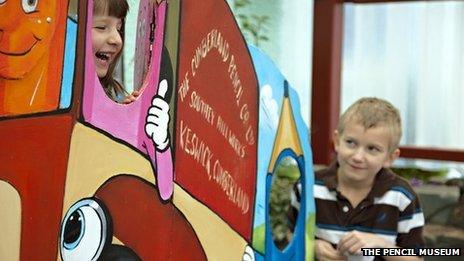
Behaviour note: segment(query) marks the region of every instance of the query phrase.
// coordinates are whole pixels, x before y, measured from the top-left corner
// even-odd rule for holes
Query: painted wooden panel
[[[183,1],[181,8],[181,17],[179,70],[178,74],[180,81],[177,91],[178,96],[176,122],[177,126],[176,137],[176,181],[225,220],[244,237],[249,240],[251,235],[256,173],[257,143],[257,81],[246,45],[230,10],[224,1],[204,1],[200,3],[193,1]],[[205,12],[211,14],[205,16]]]
[[[247,45],[226,1],[206,0],[131,1],[131,8],[138,10],[140,19],[138,24],[135,76],[141,87],[141,95],[131,104],[119,104],[107,97],[96,74],[92,46],[93,1],[44,1],[5,1],[0,7],[0,219],[7,227],[0,237],[0,259],[17,260],[90,260],[122,258],[129,260],[213,260],[311,259],[313,238],[312,157],[307,127],[301,119],[297,94],[289,87],[285,96],[283,85],[285,78],[265,55],[254,47]],[[291,132],[301,146],[295,153],[302,166],[303,201],[290,251],[281,251],[269,244],[266,198],[270,190],[266,183],[269,166],[279,159],[276,155],[288,149],[277,137],[277,123],[282,118],[281,134]],[[157,94],[159,80],[169,78],[169,90],[166,99],[170,104],[170,143],[166,150],[158,150],[145,131],[148,113]],[[281,113],[284,99],[289,101],[285,107],[293,113]]]

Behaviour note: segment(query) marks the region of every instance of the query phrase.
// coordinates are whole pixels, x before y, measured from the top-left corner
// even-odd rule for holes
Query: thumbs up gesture
[[[168,147],[169,143],[168,122],[169,124],[169,105],[164,99],[166,93],[168,88],[167,80],[163,79],[159,84],[158,91],[158,95],[155,96],[152,101],[152,105],[149,109],[145,126],[145,131],[147,135],[151,138],[155,146],[158,151],[164,151]]]

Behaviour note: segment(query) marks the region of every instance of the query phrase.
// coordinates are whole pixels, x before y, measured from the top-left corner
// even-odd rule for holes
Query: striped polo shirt
[[[337,174],[338,164],[333,164],[328,168],[315,173],[314,195],[316,206],[316,222],[317,228],[316,237],[336,245],[343,236],[350,231],[355,230],[363,232],[375,233],[389,242],[397,246],[407,248],[424,247],[424,241],[422,233],[424,222],[424,218],[417,195],[406,180],[398,176],[389,169],[381,169],[376,176],[373,187],[365,199],[360,202],[354,209],[349,201],[337,190]]]

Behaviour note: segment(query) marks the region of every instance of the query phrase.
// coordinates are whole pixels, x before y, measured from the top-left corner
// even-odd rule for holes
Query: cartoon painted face
[[[57,22],[56,16],[60,7],[56,0],[0,0],[0,77],[8,79],[21,79],[35,67],[40,59],[50,50],[50,43],[56,28]]]
[[[122,40],[121,36],[122,20],[118,18],[104,14],[95,14],[93,18],[92,35],[92,44],[95,66],[98,77],[101,78],[105,77],[111,64],[115,61],[122,48]]]

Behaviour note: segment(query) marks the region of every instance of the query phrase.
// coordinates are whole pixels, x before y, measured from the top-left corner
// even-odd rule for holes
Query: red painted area
[[[131,248],[143,260],[206,260],[206,257],[200,244],[191,226],[181,213],[170,203],[163,204],[158,195],[156,187],[134,176],[118,176],[106,182],[96,193],[96,196],[104,202],[110,213],[113,223],[113,234],[127,246]]]
[[[257,141],[257,109],[258,99],[257,82],[251,59],[245,42],[226,2],[213,0],[201,1],[186,0],[181,2],[181,16],[180,47],[177,92],[176,137],[175,164],[176,181],[190,193],[209,207],[228,223],[236,231],[249,240],[251,233],[256,179]]]
[[[64,191],[65,177],[69,152],[70,140],[73,123],[71,116],[64,115],[62,116],[51,116],[21,119],[13,119],[0,121],[0,179],[10,183],[20,194],[22,208],[21,233],[21,260],[56,260]]]

